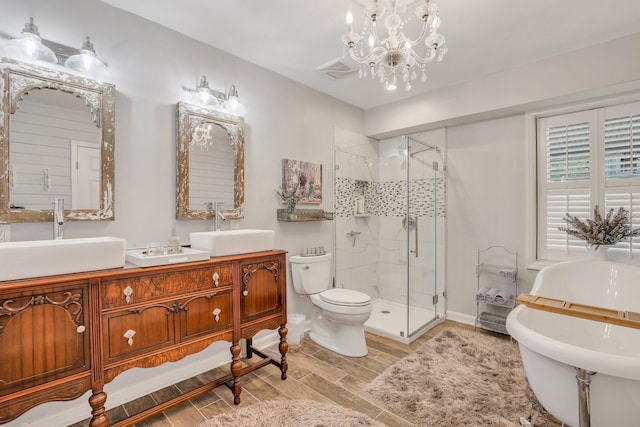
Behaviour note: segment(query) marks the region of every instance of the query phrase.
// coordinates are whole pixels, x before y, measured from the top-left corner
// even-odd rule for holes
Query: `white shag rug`
[[[470,426],[490,426],[513,427],[521,425],[520,418],[528,419],[534,426],[548,426],[550,417],[538,402],[528,385],[516,342],[507,339],[482,332],[457,328],[453,328],[444,331],[429,340],[410,355],[399,361],[377,377],[367,386],[366,391],[386,409],[419,426],[432,427]]]
[[[227,427],[231,426],[254,427],[360,427],[368,426],[385,427],[382,423],[376,421],[364,414],[333,404],[319,402],[311,400],[274,400],[251,405],[240,409],[218,415],[202,423],[199,427]]]

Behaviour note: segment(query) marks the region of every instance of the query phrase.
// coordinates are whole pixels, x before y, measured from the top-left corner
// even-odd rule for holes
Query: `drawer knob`
[[[125,294],[125,299],[126,303],[129,303],[131,299],[131,295],[133,294],[133,289],[129,286],[127,286],[123,291],[124,296]]]
[[[136,333],[136,331],[129,329],[123,334],[124,338],[127,338],[127,342],[129,346],[132,346],[133,344],[133,337]]]
[[[84,333],[86,329],[84,325],[78,325],[76,331],[77,329],[77,333]]]
[[[218,272],[214,272],[214,275],[213,273],[212,278],[214,282],[214,286],[218,287],[219,283],[220,274],[219,276]]]
[[[243,296],[248,296],[249,293],[248,290],[245,290],[242,292]]]
[[[221,309],[217,308],[215,309],[214,309],[212,313],[214,317],[215,321],[215,322],[219,322],[220,315],[221,311]]]

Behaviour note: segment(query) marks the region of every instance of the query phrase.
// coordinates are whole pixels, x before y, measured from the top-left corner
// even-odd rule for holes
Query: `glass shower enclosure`
[[[376,141],[336,131],[335,170],[335,286],[365,292],[372,298],[373,310],[371,317],[365,324],[365,330],[408,344],[445,318],[445,249],[446,201],[445,128],[440,130]]]

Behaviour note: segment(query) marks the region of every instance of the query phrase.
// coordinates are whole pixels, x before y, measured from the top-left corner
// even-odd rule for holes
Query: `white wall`
[[[33,16],[43,37],[69,46],[79,46],[86,35],[90,35],[98,54],[109,64],[108,80],[116,85],[115,221],[90,223],[68,222],[65,226],[65,237],[106,236],[125,237],[130,247],[168,238],[174,222],[182,242],[187,244],[189,232],[213,229],[208,221],[175,221],[176,144],[176,105],[178,101],[197,103],[197,95],[186,92],[184,87],[195,88],[202,74],[206,75],[212,88],[226,92],[231,84],[236,84],[242,102],[246,106],[245,217],[236,227],[274,229],[276,233],[276,247],[295,253],[308,246],[333,247],[333,221],[290,223],[276,221],[276,209],[283,207],[273,191],[281,184],[281,159],[285,158],[322,163],[323,169],[323,209],[333,211],[333,143],[335,127],[363,134],[363,111],[252,64],[157,25],[94,0],[28,0],[22,1],[0,0],[0,33],[17,36],[29,17]],[[144,392],[142,382],[158,378],[157,388],[177,380],[174,374],[188,377],[217,360],[229,359],[228,344],[221,344],[180,362],[148,370],[135,370],[124,373],[108,386],[108,408],[128,397],[120,393],[136,382],[138,391]],[[41,424],[48,414],[57,414],[46,421],[51,426],[68,424],[61,411],[73,404],[70,416],[78,420],[90,415],[86,396],[71,403],[47,404],[33,410],[10,425],[23,425],[31,420]],[[51,239],[52,225],[46,223],[12,224],[12,240]],[[310,314],[310,306],[306,300],[296,296],[288,282],[288,311]]]
[[[519,292],[525,292],[531,289],[535,273],[527,270],[524,263],[525,237],[525,123],[523,114],[479,123],[451,127],[447,129],[447,167],[448,187],[447,226],[448,230],[447,249],[447,311],[475,317],[476,309],[475,303],[477,250],[494,245],[504,246],[510,250],[519,252]]]

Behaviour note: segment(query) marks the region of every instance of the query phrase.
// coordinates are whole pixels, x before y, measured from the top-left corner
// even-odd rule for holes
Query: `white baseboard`
[[[446,314],[447,319],[450,320],[469,325],[474,326],[475,326],[475,316],[470,315],[463,313],[451,311],[447,311]]]

